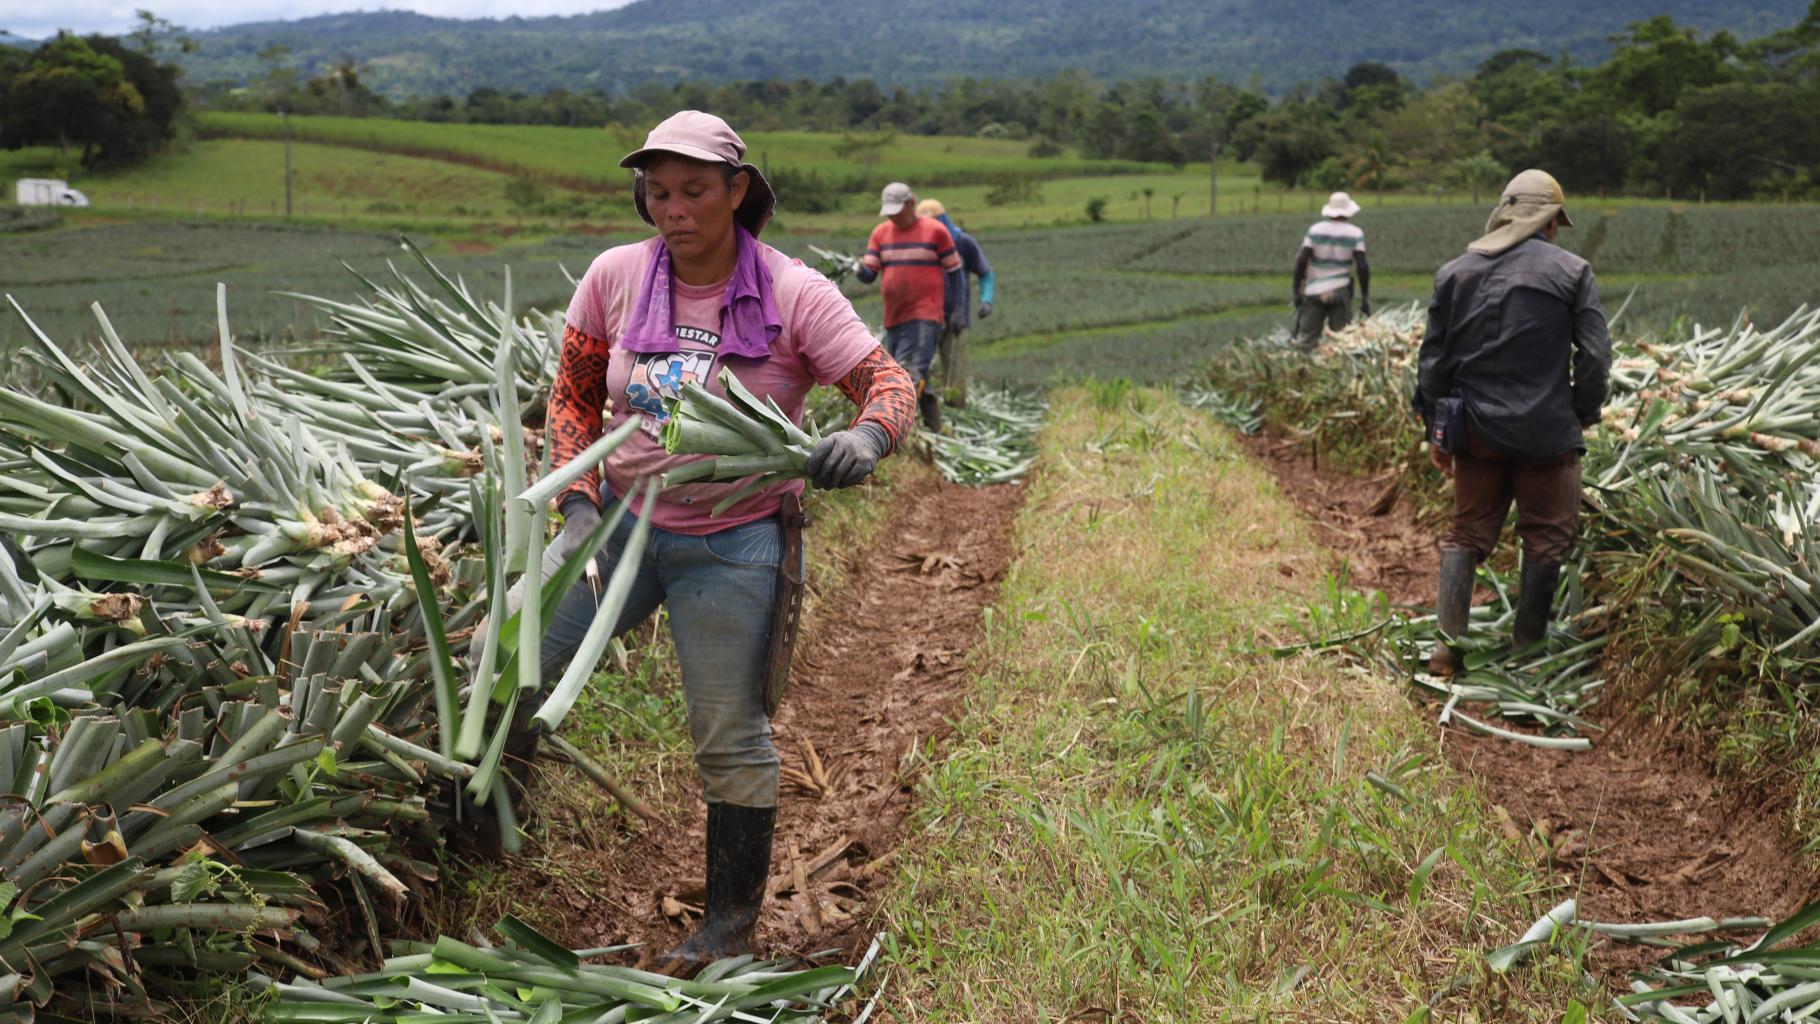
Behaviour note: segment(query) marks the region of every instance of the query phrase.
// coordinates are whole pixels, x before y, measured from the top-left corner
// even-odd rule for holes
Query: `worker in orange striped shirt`
[[[917,215],[914,195],[907,183],[893,182],[882,190],[880,216],[887,219],[872,231],[857,276],[865,284],[880,279],[884,304],[885,348],[916,382],[919,412],[925,429],[940,430],[939,398],[927,388],[928,377],[944,322],[946,275],[964,273],[962,261],[950,232],[936,219]]]

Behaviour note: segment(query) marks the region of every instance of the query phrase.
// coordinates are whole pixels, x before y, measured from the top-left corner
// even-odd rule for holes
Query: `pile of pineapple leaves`
[[[452,838],[490,833],[505,851],[517,849],[519,793],[501,763],[508,728],[522,699],[549,732],[557,731],[609,636],[627,581],[616,576],[572,671],[541,697],[534,651],[544,618],[586,559],[576,558],[514,617],[484,615],[541,556],[551,495],[627,436],[618,430],[553,474],[534,423],[561,350],[561,315],[513,311],[509,272],[502,301],[484,300],[404,244],[418,278],[399,270],[352,303],[306,297],[333,325],[312,348],[313,372],[235,345],[225,290],[219,292],[219,367],[183,353],[143,366],[96,306],[100,344],[80,354],[37,332],[25,384],[0,386],[0,1017],[33,1022],[169,1014],[182,1000],[234,985],[262,993],[257,1010],[271,1020],[345,1021],[806,1020],[853,996],[858,970],[731,959],[686,982],[616,966],[618,950],[567,950],[510,916],[489,935],[408,940]],[[591,544],[656,492],[647,487],[610,510]]]

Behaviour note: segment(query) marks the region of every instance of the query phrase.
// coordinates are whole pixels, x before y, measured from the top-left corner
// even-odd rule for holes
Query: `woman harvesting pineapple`
[[[599,524],[601,508],[690,458],[667,453],[662,438],[671,405],[688,382],[725,394],[718,377],[724,368],[760,400],[770,398],[791,420],[800,421],[805,397],[815,383],[838,386],[861,410],[852,425],[815,443],[806,468],[816,487],[845,487],[862,481],[912,427],[916,397],[909,376],[889,358],[837,288],[820,274],[757,240],[774,210],[773,191],[757,168],[743,161],[745,144],[720,117],[685,110],[662,122],[621,165],[634,170],[634,203],[659,237],[602,252],[582,279],[569,308],[559,370],[550,401],[549,434],[554,466],[568,464],[608,430],[636,419],[638,430],[597,470],[591,469],[559,499],[566,523],[545,559],[547,579]],[[741,481],[685,483],[663,489],[649,515],[652,532],[616,632],[624,632],[667,604],[681,672],[695,756],[707,801],[707,911],[696,933],[668,956],[683,968],[748,951],[769,870],[779,771],[766,711],[766,668],[777,660],[772,634],[785,641],[794,616],[779,590],[801,580],[799,481],[792,480],[736,498]],[[551,679],[573,655],[594,615],[599,593],[585,581],[565,596],[544,637],[543,676]],[[634,526],[628,515],[611,534],[595,565],[610,569]]]

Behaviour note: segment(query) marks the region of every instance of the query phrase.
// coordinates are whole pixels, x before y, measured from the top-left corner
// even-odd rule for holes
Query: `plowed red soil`
[[[766,955],[787,956],[839,949],[852,956],[872,941],[876,892],[890,873],[890,857],[913,805],[912,779],[903,767],[910,748],[944,736],[962,687],[967,654],[978,638],[982,610],[994,599],[1011,557],[1013,519],[1024,493],[1020,485],[973,488],[948,484],[931,475],[900,487],[876,543],[853,559],[844,585],[811,608],[797,652],[790,688],[772,728],[784,771],[770,883],[756,938]],[[656,808],[664,820],[596,850],[577,849],[574,875],[547,880],[573,912],[555,937],[577,948],[642,942],[638,962],[648,966],[687,935],[702,904],[704,808],[697,797]],[[543,784],[576,778],[566,771],[545,773]]]
[[[1628,695],[1646,684],[1615,664],[1606,667],[1615,688],[1586,716],[1602,728],[1589,752],[1555,752],[1437,724],[1449,762],[1480,779],[1510,838],[1523,839],[1578,897],[1581,918],[1609,922],[1659,921],[1698,916],[1785,916],[1820,895],[1820,879],[1785,839],[1775,796],[1719,784],[1690,741],[1669,724],[1636,712]],[[1434,532],[1419,525],[1401,497],[1382,513],[1373,508],[1385,484],[1313,467],[1305,451],[1266,438],[1246,444],[1316,525],[1338,559],[1345,559],[1354,587],[1383,590],[1393,601],[1431,606],[1438,567]],[[1654,958],[1643,948],[1608,945],[1598,955],[1613,972]]]

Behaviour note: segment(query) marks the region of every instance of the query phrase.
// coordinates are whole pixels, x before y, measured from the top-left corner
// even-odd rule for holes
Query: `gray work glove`
[[[557,537],[546,546],[543,577],[546,581],[554,574],[574,551],[581,546],[600,523],[600,511],[596,503],[583,494],[572,494],[565,498],[560,507],[564,520],[564,526]]]
[[[979,306],[977,312],[977,317],[982,320],[989,318],[992,314],[994,307],[993,303],[989,302],[982,302]]]
[[[570,556],[580,547],[600,523],[599,507],[584,495],[574,493],[564,500],[561,507],[564,518],[564,526],[560,533],[544,547],[539,576],[539,589],[557,573]],[[508,589],[502,619],[508,619],[522,608],[528,573]],[[477,625],[470,644],[470,656],[478,660],[483,653],[491,615],[491,610]],[[588,570],[590,580],[598,582],[595,569],[591,565]]]
[[[824,437],[811,451],[806,467],[811,482],[820,489],[838,489],[858,484],[871,474],[886,451],[888,444],[882,429],[871,423],[862,423],[848,430],[839,431]]]

